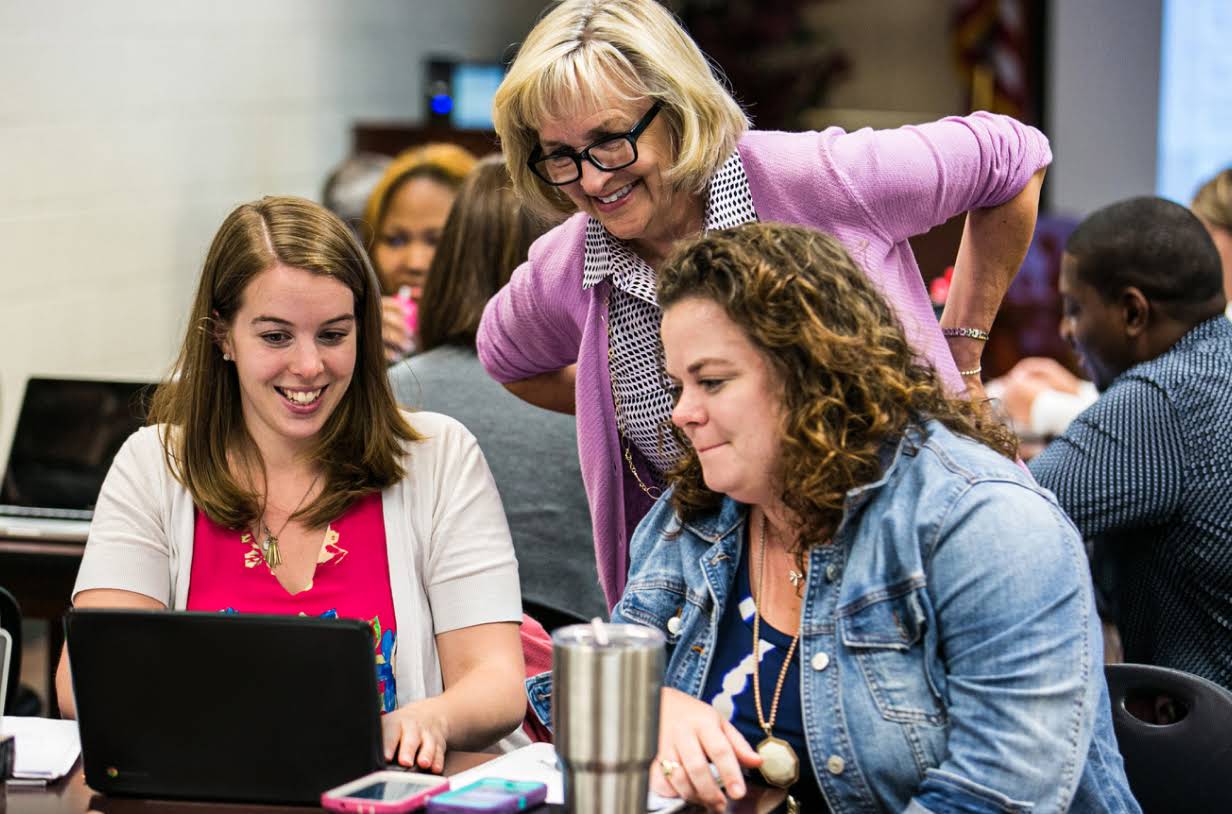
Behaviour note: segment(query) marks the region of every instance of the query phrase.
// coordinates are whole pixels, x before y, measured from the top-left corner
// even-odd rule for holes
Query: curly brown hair
[[[756,223],[714,232],[677,246],[658,272],[658,300],[664,311],[684,299],[701,298],[717,303],[768,360],[781,385],[784,410],[780,469],[781,499],[798,520],[798,554],[831,538],[842,517],[845,496],[850,489],[874,481],[881,473],[880,452],[886,442],[900,438],[909,427],[932,418],[1014,460],[1018,441],[985,404],[949,396],[933,366],[916,355],[897,316],[843,247],[833,237],[802,227],[770,223]],[[669,474],[674,508],[686,520],[715,509],[724,497],[706,488],[699,459],[681,432],[676,432],[687,454]]]

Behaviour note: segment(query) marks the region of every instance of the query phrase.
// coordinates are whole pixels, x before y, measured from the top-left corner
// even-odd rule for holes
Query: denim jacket
[[[811,765],[833,812],[981,813],[986,812],[1140,812],[1128,788],[1112,727],[1098,626],[1081,538],[1053,499],[1019,467],[985,447],[931,420],[886,449],[881,479],[850,491],[833,544],[811,549],[800,625],[801,703]],[[728,499],[715,514],[682,525],[666,497],[643,520],[632,538],[630,579],[611,619],[656,627],[668,637],[665,684],[698,697],[705,685],[718,625],[732,589],[746,535],[747,507]],[[532,704],[545,719],[551,687],[531,679]]]

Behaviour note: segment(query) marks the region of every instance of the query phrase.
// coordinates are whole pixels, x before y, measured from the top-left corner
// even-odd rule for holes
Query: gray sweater
[[[607,609],[597,579],[591,523],[580,471],[574,417],[537,408],[518,399],[489,377],[472,349],[456,346],[442,346],[391,366],[390,380],[399,403],[409,409],[441,413],[457,419],[476,436],[496,482],[510,526],[518,560],[522,593],[525,598],[590,617],[607,617]]]

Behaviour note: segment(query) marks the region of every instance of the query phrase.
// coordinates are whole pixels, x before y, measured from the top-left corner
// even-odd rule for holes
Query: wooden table
[[[257,814],[311,814],[325,809],[302,806],[284,806],[156,800],[110,797],[97,794],[86,785],[79,763],[77,768],[66,778],[45,788],[18,787],[0,788],[0,814],[130,814],[238,814],[250,812]],[[783,792],[751,786],[746,799],[729,805],[728,814],[770,814],[782,805]],[[459,773],[492,759],[493,755],[481,753],[452,752],[447,755],[445,769],[446,776]],[[542,811],[564,811],[563,807],[543,807]]]
[[[48,621],[49,632],[46,671],[46,695],[50,704],[45,714],[55,718],[58,714],[54,677],[63,642],[62,616],[69,610],[72,589],[84,550],[84,544],[0,538],[0,584],[16,596],[24,618]]]

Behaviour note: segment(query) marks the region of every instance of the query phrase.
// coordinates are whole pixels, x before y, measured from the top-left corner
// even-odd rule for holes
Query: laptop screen
[[[113,458],[128,436],[144,424],[148,398],[153,388],[149,383],[32,378],[27,383],[0,492],[0,504],[42,508],[92,510]]]

